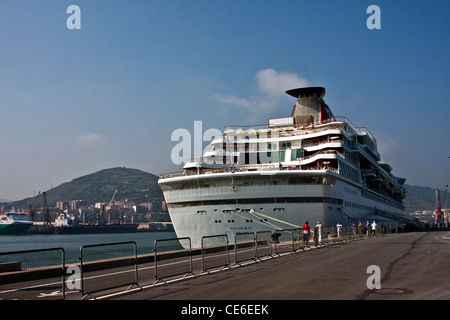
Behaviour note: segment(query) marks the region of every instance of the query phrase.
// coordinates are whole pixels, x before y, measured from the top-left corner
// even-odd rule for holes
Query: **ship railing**
[[[238,125],[233,125],[225,126],[223,131],[226,133],[231,132],[242,132],[253,133],[253,131],[260,130],[265,130],[269,129],[269,128],[268,124],[260,124],[258,125],[252,125],[248,126]]]
[[[160,175],[160,179],[164,179],[185,176],[193,176],[206,174],[227,173],[250,172],[254,171],[259,172],[271,171],[278,170],[276,171],[291,170],[299,170],[299,165],[292,165],[282,166],[278,163],[276,164],[267,164],[249,165],[232,167],[212,168],[202,168],[187,170],[181,172],[165,173]],[[325,167],[312,167],[308,170],[325,170],[332,171],[339,174],[339,170],[330,166]],[[329,154],[336,154],[342,157],[344,156],[338,152],[332,152]],[[310,157],[306,158],[301,158],[301,160],[306,160],[310,158]],[[324,153],[323,151],[318,153]]]
[[[340,143],[338,144],[344,143],[344,140],[339,138],[337,139],[325,139],[321,141],[315,142],[310,142],[302,143],[302,147],[304,148],[317,146],[325,144],[334,143]]]
[[[231,167],[231,166],[216,168],[197,168],[176,172],[160,174],[160,178],[164,179],[169,178],[184,176],[199,175],[203,174],[216,173],[226,173],[230,172],[232,173],[236,172],[257,171],[268,171],[278,169],[279,165],[278,163],[276,164],[262,164],[248,165],[245,167],[238,166]]]
[[[285,135],[289,136],[302,134],[319,132],[330,129],[328,125],[343,123],[348,126],[343,127],[339,126],[335,127],[347,130],[349,128],[355,134],[367,134],[376,141],[373,136],[368,130],[367,128],[361,127],[356,127],[347,117],[337,116],[330,120],[320,120],[306,123],[302,126],[298,125],[283,125],[277,126],[273,124],[267,124],[246,126],[240,125],[232,125],[224,127],[224,135],[247,135],[264,134],[277,132],[281,135]],[[213,140],[216,138],[221,138],[219,137],[214,137]]]
[[[328,125],[335,123],[337,124],[342,123],[346,125],[343,127],[339,126],[335,128],[339,128],[343,129],[348,133],[362,135],[367,134],[376,144],[376,139],[366,127],[356,127],[347,117],[337,116],[329,120],[311,122],[304,126],[278,126],[266,124],[248,126],[236,125],[232,125],[224,127],[224,135],[233,135],[237,136],[245,135],[266,134],[270,132],[279,134],[279,136],[288,136],[315,133],[330,129]],[[224,136],[215,136],[212,140],[220,138]]]
[[[337,150],[319,150],[312,154],[301,158],[301,160],[307,160],[315,157],[322,154],[324,155],[327,154],[334,154],[338,155],[342,158],[345,158],[343,154]]]
[[[252,133],[257,130],[267,130],[275,128],[289,128],[293,125],[284,123],[280,125],[272,124],[266,123],[268,124],[248,125],[230,125],[224,127],[224,132],[247,132]],[[331,119],[324,120],[320,120],[304,123],[308,125],[302,127],[313,127],[333,123],[344,122],[346,119],[348,123],[350,121],[345,117],[338,116]]]

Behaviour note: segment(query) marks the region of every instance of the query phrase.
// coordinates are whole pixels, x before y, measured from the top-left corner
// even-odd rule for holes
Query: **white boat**
[[[159,183],[162,188],[176,234],[179,238],[190,237],[193,248],[200,247],[202,236],[226,235],[232,244],[236,233],[249,232],[272,231],[299,228],[308,220],[312,227],[319,221],[326,227],[335,226],[339,222],[346,227],[356,223],[376,220],[378,224],[393,225],[401,221],[405,210],[402,201],[406,193],[403,184],[406,179],[393,176],[391,166],[381,162],[375,137],[365,128],[357,127],[344,117],[335,117],[324,101],[325,89],[321,87],[290,89],[286,93],[298,99],[290,117],[269,119],[267,125],[246,127],[229,126],[224,129],[222,136],[214,137],[209,150],[205,152],[201,161],[187,163],[182,172],[160,175]]]
[[[26,213],[22,212],[14,212],[10,211],[12,212],[0,213],[0,235],[14,235],[25,234],[28,230],[33,224],[30,218]]]

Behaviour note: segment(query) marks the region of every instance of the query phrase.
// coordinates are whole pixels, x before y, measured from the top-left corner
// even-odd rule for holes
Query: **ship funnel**
[[[321,87],[308,87],[304,88],[299,88],[286,91],[286,93],[298,99],[294,108],[291,116],[295,118],[295,123],[297,127],[301,127],[308,126],[315,123],[320,123],[334,121],[334,117],[329,108],[325,103],[323,99],[325,92],[325,88]]]

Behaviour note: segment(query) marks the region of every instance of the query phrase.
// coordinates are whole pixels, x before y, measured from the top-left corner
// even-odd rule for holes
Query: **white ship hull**
[[[312,228],[319,221],[325,226],[335,226],[339,222],[345,226],[361,222],[365,225],[366,221],[376,220],[378,224],[394,225],[399,223],[385,217],[388,216],[401,216],[404,210],[402,206],[380,195],[374,193],[341,178],[336,174],[330,171],[299,172],[293,171],[265,172],[263,177],[259,172],[251,175],[261,177],[260,185],[238,186],[231,187],[232,175],[234,180],[239,179],[239,173],[227,174],[231,185],[183,190],[166,190],[164,194],[169,207],[169,211],[177,236],[181,238],[187,237],[191,239],[191,244],[193,248],[201,247],[201,240],[203,236],[219,235],[227,235],[229,243],[234,243],[236,233],[274,231],[300,228],[307,220]],[[271,185],[270,180],[276,178],[287,179],[302,176],[326,178],[326,183],[319,184],[279,185]],[[203,179],[213,186],[216,181],[213,175],[204,175]],[[247,172],[244,177],[249,181],[253,181]],[[263,185],[265,177],[268,185]],[[222,182],[225,175],[221,175]]]

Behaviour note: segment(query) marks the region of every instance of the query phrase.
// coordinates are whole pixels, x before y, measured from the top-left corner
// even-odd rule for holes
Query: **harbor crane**
[[[448,226],[449,222],[449,209],[447,205],[447,197],[448,185],[444,186],[446,187],[445,189],[443,202],[444,206],[444,222],[445,226]],[[447,209],[447,214],[445,214],[445,212]]]
[[[30,217],[30,218],[34,223],[34,219],[36,212],[36,208],[38,201],[39,201],[41,192],[39,191],[37,196],[35,196],[33,200],[33,204],[30,204],[27,213]]]
[[[118,191],[118,189],[116,189],[110,201],[109,202],[107,208],[106,206],[106,210],[108,214],[108,224],[112,223],[111,222],[111,208],[115,197]]]
[[[448,225],[449,221],[449,216],[448,218],[449,213],[446,202],[448,188],[448,184],[446,186],[443,200],[444,208],[442,211],[440,199],[439,190],[440,189],[436,188],[436,223],[439,224],[443,223],[446,227]]]
[[[108,206],[111,207],[115,197],[118,191],[118,189],[116,189],[110,201],[109,202]]]
[[[47,197],[46,192],[43,192],[43,201],[44,219],[44,226],[51,225],[51,218],[47,204]]]

